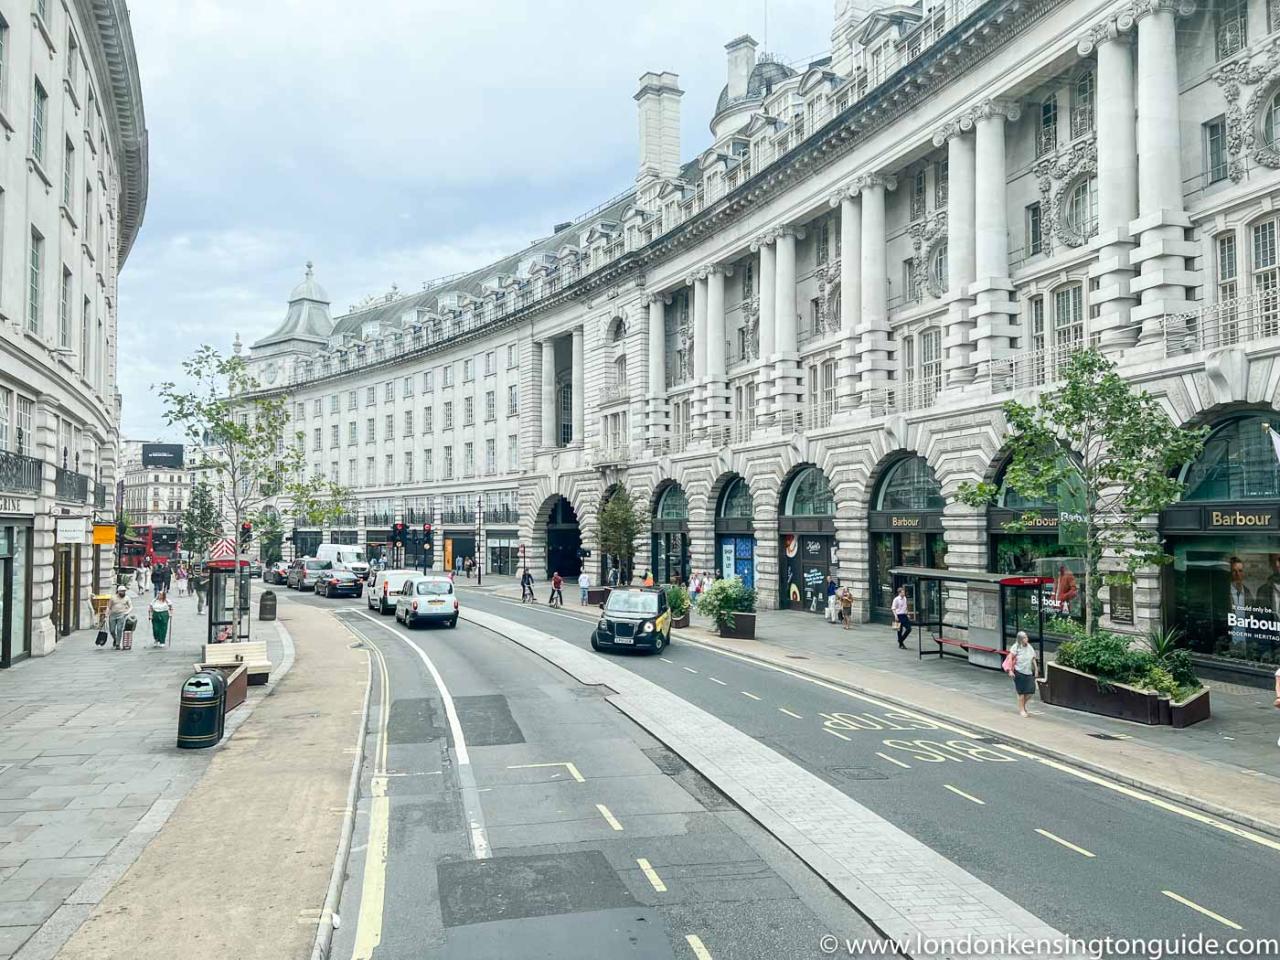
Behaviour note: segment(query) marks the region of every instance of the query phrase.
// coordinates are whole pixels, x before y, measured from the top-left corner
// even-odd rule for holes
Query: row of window
[[[460,465],[455,464],[455,447],[451,445],[443,448],[439,476],[436,476],[434,450],[426,449],[419,454],[413,451],[407,451],[399,455],[385,454],[382,459],[382,473],[378,474],[378,459],[373,456],[364,457],[363,482],[359,472],[359,461],[355,458],[348,458],[345,482],[349,487],[367,486],[407,484],[455,479],[455,470],[460,467],[460,476],[466,478],[476,476],[476,443],[469,441],[462,444]],[[481,475],[494,475],[498,474],[497,443],[493,438],[483,441]],[[519,441],[517,433],[507,436],[506,470],[513,472],[519,471]],[[335,483],[343,483],[338,460],[330,462],[329,479]],[[322,475],[319,463],[312,466],[314,475]]]
[[[417,425],[424,434],[434,433],[435,422],[433,405],[423,407],[420,424],[415,423],[415,411],[411,409],[401,412],[402,436],[413,436]],[[486,422],[495,422],[497,417],[496,392],[491,390],[484,395],[484,417]],[[462,407],[462,426],[470,426],[475,424],[475,397],[464,397]],[[442,403],[442,430],[452,430],[454,426],[455,403],[451,400]],[[508,390],[506,417],[518,416],[519,409],[518,388],[513,384]],[[396,414],[387,412],[384,416],[383,441],[393,440],[396,435]],[[377,441],[375,416],[365,419],[365,442],[372,443]],[[357,422],[352,420],[347,422],[347,445],[355,445],[358,441]],[[340,446],[340,424],[331,424],[330,429],[330,447]],[[313,452],[321,449],[322,427],[313,427]]]

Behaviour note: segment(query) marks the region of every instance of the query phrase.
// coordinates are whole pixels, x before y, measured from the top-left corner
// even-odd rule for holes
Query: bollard
[[[258,616],[258,621],[268,621],[275,620],[277,615],[277,599],[274,591],[266,590],[261,595]]]

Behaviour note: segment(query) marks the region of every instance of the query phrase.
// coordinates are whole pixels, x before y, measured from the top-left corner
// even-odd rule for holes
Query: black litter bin
[[[177,744],[178,748],[191,749],[210,747],[219,743],[224,731],[225,703],[225,677],[218,671],[201,671],[191,676],[184,682],[181,692]]]
[[[274,591],[268,590],[261,593],[258,617],[259,621],[270,621],[276,619],[277,611],[277,599]]]

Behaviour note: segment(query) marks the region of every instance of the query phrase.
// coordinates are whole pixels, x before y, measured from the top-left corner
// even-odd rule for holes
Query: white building
[[[59,636],[91,623],[88,597],[110,583],[113,547],[91,544],[92,520],[113,524],[120,400],[116,383],[117,277],[140,227],[147,197],[147,137],[130,25],[123,0],[17,0],[0,5],[0,276],[0,666],[26,655],[51,653]]]
[[[122,442],[122,457],[119,472],[123,482],[122,505],[132,525],[177,526],[195,485],[196,473],[192,466],[198,462],[198,448],[188,448],[181,444],[161,444],[148,441],[126,441]]]
[[[286,321],[251,351],[264,384],[289,394],[311,467],[359,490],[361,505],[333,535],[378,542],[393,520],[436,525],[435,563],[476,550],[474,504],[481,496],[488,541],[521,546],[534,572],[576,573],[578,543],[594,551],[600,502],[622,487],[643,497],[652,527],[636,561],[667,576],[707,568],[751,577],[765,606],[816,607],[812,594],[832,574],[853,587],[862,618],[886,616],[897,565],[1050,572],[1078,563],[1056,537],[1056,504],[1045,504],[1039,532],[1014,536],[1002,528],[1019,503],[974,510],[955,497],[963,480],[1000,482],[1005,461],[1002,402],[1052,384],[1070,352],[1096,343],[1182,423],[1216,427],[1203,459],[1187,468],[1187,500],[1159,518],[1176,563],[1108,596],[1107,624],[1139,633],[1158,622],[1182,625],[1198,651],[1243,661],[1278,659],[1275,631],[1243,639],[1226,626],[1242,582],[1256,610],[1280,611],[1280,476],[1259,422],[1280,415],[1280,263],[1277,252],[1280,151],[1280,13],[1263,0],[1224,0],[1199,8],[1157,0],[996,0],[886,5],[868,14],[836,0],[831,55],[798,70],[770,60],[745,36],[727,44],[727,81],[711,123],[711,142],[690,161],[679,143],[681,91],[674,73],[645,73],[639,90],[640,162],[634,189],[524,250],[474,273],[330,319],[328,299],[311,275],[293,292]]]

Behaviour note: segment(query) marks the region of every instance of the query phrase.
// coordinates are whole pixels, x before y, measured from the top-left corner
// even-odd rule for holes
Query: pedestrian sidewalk
[[[139,623],[130,652],[95,647],[96,627],[63,638],[52,656],[25,661],[0,674],[0,960],[15,956],[23,960],[52,957],[161,828],[180,801],[204,773],[217,750],[177,750],[176,739],[179,688],[199,658],[206,620],[195,616],[195,598],[176,598],[170,647],[153,649],[146,611],[151,591],[140,598],[132,592]],[[255,639],[266,639],[275,670],[269,687],[251,687],[249,702],[228,715],[229,725],[238,725],[281,678],[292,658],[292,643],[277,623],[254,624]]]
[[[764,611],[757,614],[756,640],[720,639],[709,622],[694,614],[692,627],[677,632],[677,637],[801,674],[920,711],[955,724],[1225,818],[1280,835],[1280,713],[1269,690],[1208,680],[1213,717],[1190,728],[1150,727],[1036,702],[1031,719],[1019,718],[1012,686],[1005,674],[951,658],[918,658],[913,633],[906,650],[898,650],[891,625],[859,624],[846,631],[814,614],[796,611]],[[564,610],[594,620],[597,612],[567,601]],[[519,599],[518,585],[497,590],[498,596]]]

